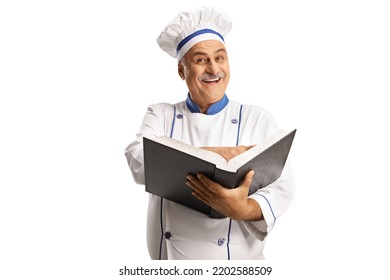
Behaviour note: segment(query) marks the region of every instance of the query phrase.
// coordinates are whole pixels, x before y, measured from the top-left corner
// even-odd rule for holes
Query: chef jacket
[[[290,166],[287,162],[280,178],[274,182],[252,194],[250,198],[256,200],[261,207],[263,219],[259,221],[235,221],[228,218],[216,219],[197,211],[154,195],[150,193],[147,217],[147,244],[151,259],[185,260],[208,259],[264,259],[263,250],[266,237],[273,227],[277,218],[287,209],[292,202],[295,186]],[[230,146],[259,144],[278,130],[275,121],[269,112],[258,106],[243,105],[231,100],[225,95],[221,100],[209,107],[207,114],[200,113],[198,106],[188,96],[187,100],[173,105],[165,103],[155,104],[148,107],[140,129],[134,141],[128,145],[125,152],[135,183],[145,184],[143,158],[143,136],[155,137],[165,135],[191,145],[199,147],[210,146]]]

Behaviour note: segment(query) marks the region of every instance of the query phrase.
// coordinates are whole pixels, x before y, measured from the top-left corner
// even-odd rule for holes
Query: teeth
[[[224,78],[225,75],[223,73],[219,73],[215,75],[211,75],[206,73],[207,74],[202,75],[199,77],[198,78],[199,81],[208,82],[217,82],[223,78]]]
[[[205,80],[205,82],[212,82],[217,81],[220,79],[218,78],[214,79],[208,80]]]

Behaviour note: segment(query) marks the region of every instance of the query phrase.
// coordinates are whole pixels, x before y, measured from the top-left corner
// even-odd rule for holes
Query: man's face
[[[186,81],[190,94],[191,99],[200,107],[202,114],[207,110],[209,106],[218,101],[224,96],[230,77],[230,73],[227,53],[224,44],[216,40],[209,40],[197,43],[185,54],[183,63],[179,63],[178,71],[180,76]]]

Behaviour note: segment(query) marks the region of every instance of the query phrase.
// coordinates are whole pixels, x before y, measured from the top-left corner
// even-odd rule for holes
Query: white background
[[[297,128],[298,132],[291,155],[297,180],[296,197],[290,209],[278,220],[265,248],[266,263],[274,267],[274,280],[307,276],[323,279],[360,276],[375,279],[388,279],[389,225],[388,180],[389,156],[390,32],[390,10],[385,1],[225,1],[105,1],[69,0],[65,1],[1,1],[0,8],[0,273],[0,279],[120,279],[118,269],[124,266],[148,265],[145,224],[147,196],[142,187],[134,184],[123,153],[124,148],[134,138],[148,104],[164,101],[174,103],[186,98],[186,87],[176,73],[176,61],[160,50],[155,41],[159,32],[178,12],[207,4],[225,9],[233,20],[233,29],[226,39],[230,58],[232,79],[227,92],[230,99],[261,106],[269,110],[282,128]]]

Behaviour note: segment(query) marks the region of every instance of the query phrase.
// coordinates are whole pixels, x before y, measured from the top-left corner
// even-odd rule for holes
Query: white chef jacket
[[[286,210],[292,201],[295,185],[288,162],[281,177],[273,183],[249,196],[257,201],[261,208],[264,219],[259,221],[245,221],[237,222],[229,218],[215,219],[197,211],[154,195],[150,194],[147,221],[147,240],[149,253],[152,259],[184,259],[188,260],[203,259],[264,259],[263,252],[265,238],[273,227],[277,218]],[[258,144],[277,131],[277,127],[270,113],[262,108],[256,106],[242,105],[229,99],[225,94],[223,99],[211,106],[206,114],[201,114],[198,107],[188,96],[187,100],[173,105],[162,103],[149,106],[136,139],[124,150],[136,184],[144,184],[143,153],[142,136],[158,136],[165,135],[197,147],[208,146],[229,146]]]

